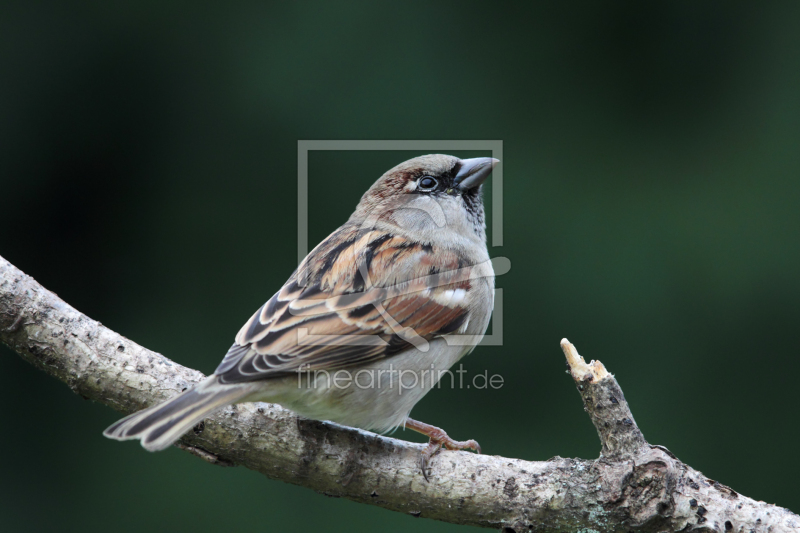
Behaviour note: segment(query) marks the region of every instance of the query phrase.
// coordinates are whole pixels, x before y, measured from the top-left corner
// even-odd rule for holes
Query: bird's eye
[[[431,191],[436,187],[438,183],[436,179],[430,176],[423,176],[418,182],[418,189],[424,191]]]

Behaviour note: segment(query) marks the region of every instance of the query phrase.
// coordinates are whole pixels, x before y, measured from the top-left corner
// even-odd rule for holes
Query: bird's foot
[[[429,437],[429,442],[425,450],[421,453],[420,462],[422,473],[426,481],[429,481],[428,474],[430,459],[442,448],[450,450],[473,450],[478,453],[481,453],[481,447],[475,440],[459,441],[454,440],[448,436],[446,432],[440,428],[416,421],[409,418],[405,423],[405,427],[423,434]]]

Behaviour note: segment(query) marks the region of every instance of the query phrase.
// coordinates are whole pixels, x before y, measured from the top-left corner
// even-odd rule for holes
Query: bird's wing
[[[287,375],[298,371],[342,368],[391,356],[413,345],[424,350],[430,340],[438,336],[462,331],[467,327],[470,292],[478,268],[467,264],[457,254],[410,241],[403,237],[375,231],[363,231],[345,226],[338,230],[311,252],[298,269],[280,290],[252,316],[239,332],[233,345],[215,372],[223,382],[234,383]]]

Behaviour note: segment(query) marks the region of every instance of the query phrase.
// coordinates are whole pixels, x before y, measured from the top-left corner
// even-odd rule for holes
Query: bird
[[[227,405],[245,402],[270,402],[288,408],[300,416],[383,433],[403,427],[424,434],[429,440],[419,459],[426,481],[430,459],[441,449],[482,451],[476,440],[455,441],[440,428],[409,418],[411,410],[454,364],[474,349],[487,329],[494,303],[494,273],[487,249],[482,185],[499,161],[488,157],[465,159],[443,154],[430,154],[404,161],[382,175],[363,195],[351,217],[312,250],[285,283],[239,330],[234,342],[213,374],[193,387],[164,402],[124,417],[106,429],[103,435],[116,440],[138,439],[149,452],[166,449],[202,420]]]

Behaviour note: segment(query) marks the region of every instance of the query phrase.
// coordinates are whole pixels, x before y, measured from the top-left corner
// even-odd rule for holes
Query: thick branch
[[[664,448],[647,444],[635,423],[616,380],[598,362],[587,366],[569,343],[563,343],[571,371],[602,442],[602,456],[596,460],[554,458],[543,463],[445,450],[432,460],[431,483],[424,481],[417,463],[422,446],[322,422],[301,419],[279,406],[261,403],[232,406],[209,418],[182,440],[180,447],[214,464],[246,466],[269,477],[311,488],[319,492],[428,518],[513,531],[562,530],[633,531],[800,531],[800,518],[785,509],[746,498],[685,465]],[[80,313],[0,257],[0,339],[29,362],[69,385],[74,392],[127,414],[163,400],[200,380],[204,376],[143,348]]]

